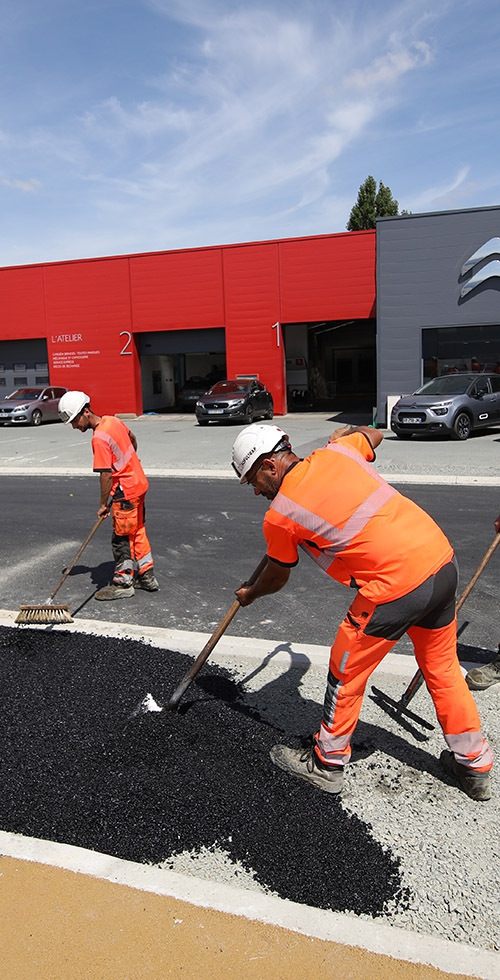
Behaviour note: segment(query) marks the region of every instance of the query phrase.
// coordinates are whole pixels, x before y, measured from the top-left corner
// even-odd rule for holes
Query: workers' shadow
[[[300,689],[302,681],[312,664],[307,656],[294,653],[289,642],[283,642],[273,648],[256,668],[238,682],[221,688],[219,682],[213,683],[208,675],[203,675],[196,683],[205,691],[230,703],[233,710],[251,715],[276,731],[277,740],[294,746],[305,745],[318,729],[321,720],[323,691],[318,692],[318,700],[303,696]],[[398,717],[398,722],[418,744],[375,723],[360,720],[353,735],[351,764],[367,758],[377,750],[387,755],[419,772],[426,772],[435,777],[442,777],[438,759],[422,746],[430,737],[407,719]],[[283,653],[290,654],[290,664],[274,678],[256,690],[248,686],[260,673],[264,672],[275,656]],[[325,686],[329,667],[325,662]],[[369,696],[367,687],[365,698]]]
[[[458,643],[457,650],[459,661],[465,663],[473,662],[479,664],[484,664],[489,663],[497,656],[498,648],[494,650],[485,649],[470,645]]]
[[[82,564],[75,565],[69,574],[68,579],[72,578],[79,575],[89,575],[91,583],[97,588],[101,588],[106,585],[112,580],[115,566],[113,561],[107,561],[95,566],[89,566]]]

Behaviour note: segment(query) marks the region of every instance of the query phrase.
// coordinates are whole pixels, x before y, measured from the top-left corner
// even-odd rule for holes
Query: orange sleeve
[[[93,464],[93,471],[96,472],[111,471],[112,469],[113,460],[110,446],[107,440],[92,438]]]
[[[285,566],[293,566],[297,564],[299,559],[298,550],[298,539],[294,522],[271,510],[266,513],[264,520],[263,531],[267,546],[267,557]]]
[[[360,453],[367,462],[372,462],[376,457],[375,453],[367,436],[361,432],[356,432],[350,435],[338,440],[339,444],[346,444]]]

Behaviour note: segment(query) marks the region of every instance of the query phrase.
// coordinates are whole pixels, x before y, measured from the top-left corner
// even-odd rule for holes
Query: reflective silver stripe
[[[481,731],[476,731],[457,734],[445,734],[444,737],[449,747],[454,754],[458,763],[473,769],[482,769],[493,764],[494,758],[494,753],[492,748],[484,738]]]
[[[381,483],[385,482],[384,478],[373,468],[373,464],[367,461],[356,451],[348,446],[343,446],[338,442],[327,444],[324,448],[331,452],[337,453],[345,456],[351,459],[359,465],[376,480]]]
[[[150,551],[148,554],[144,556],[140,559],[137,562],[139,569],[140,569],[144,566],[149,564],[153,565],[153,559],[152,554]]]
[[[112,464],[112,470],[118,473],[122,471],[128,463],[134,453],[134,449],[131,442],[130,446],[124,454],[118,445],[107,432],[100,432],[96,429],[93,437],[100,439],[106,443],[107,443],[112,452],[115,457],[115,461]]]
[[[324,700],[322,720],[323,724],[329,728],[333,725],[333,721],[337,703],[339,691],[342,685],[342,681],[336,678],[329,670],[326,690]]]
[[[135,568],[137,563],[131,559],[127,559],[116,564],[115,568],[115,572],[122,572],[133,571]]]
[[[345,550],[360,533],[371,519],[397,491],[383,480],[369,497],[364,500],[347,521],[343,529],[338,528],[303,507],[280,492],[271,504],[271,509],[301,525],[308,531],[330,541],[330,546],[322,548],[320,552],[316,555],[314,548],[303,545],[312,558],[326,571],[339,552]]]
[[[334,736],[328,731],[327,731],[322,723],[319,731],[316,736],[316,743],[322,760],[327,764],[344,765],[348,763],[351,757],[350,734],[339,736]]]

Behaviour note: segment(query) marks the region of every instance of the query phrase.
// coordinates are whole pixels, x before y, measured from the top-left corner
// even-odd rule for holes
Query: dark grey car
[[[44,421],[59,420],[58,405],[60,399],[67,389],[62,387],[40,386],[32,386],[17,389],[4,400],[0,402],[0,424],[28,424],[34,426],[40,425]]]
[[[454,373],[432,379],[410,395],[402,396],[394,405],[391,414],[390,425],[393,432],[401,439],[410,439],[414,433],[430,433],[447,434],[458,440],[466,440],[472,431],[500,423],[500,374]]]
[[[254,379],[229,379],[217,383],[207,391],[205,395],[197,401],[195,408],[196,415],[199,426],[207,425],[211,421],[235,420],[250,423],[259,418],[272,419],[274,414],[272,395],[262,383]]]

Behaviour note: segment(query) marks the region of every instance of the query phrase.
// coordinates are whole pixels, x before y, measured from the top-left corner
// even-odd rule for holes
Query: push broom
[[[72,560],[55,588],[44,604],[32,605],[25,604],[20,606],[15,622],[19,624],[34,625],[45,625],[67,623],[73,622],[68,605],[55,605],[52,601],[97,530],[105,517],[101,516],[98,520]]]

